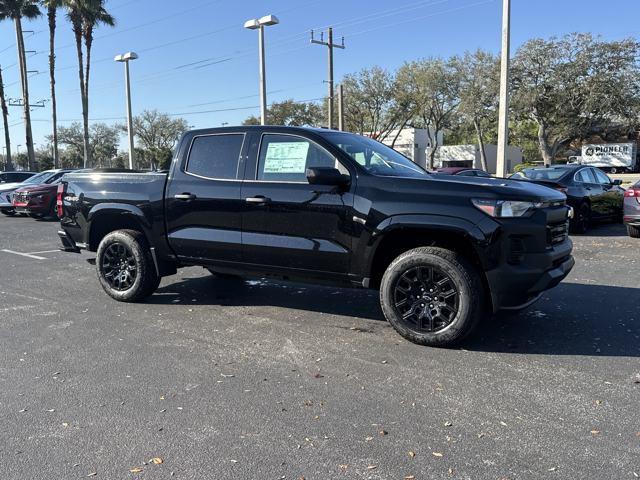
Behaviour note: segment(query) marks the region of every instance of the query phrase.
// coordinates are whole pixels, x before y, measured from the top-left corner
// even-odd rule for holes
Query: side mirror
[[[306,169],[306,176],[310,185],[321,185],[343,187],[349,186],[350,181],[350,177],[341,173],[338,169],[330,167],[311,167]]]
[[[622,180],[618,179],[614,179],[616,180],[613,180],[612,184],[618,186],[620,186],[622,184]]]

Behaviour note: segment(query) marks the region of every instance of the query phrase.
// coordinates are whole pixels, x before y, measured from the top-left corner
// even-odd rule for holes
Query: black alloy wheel
[[[118,242],[113,242],[105,250],[102,259],[101,267],[105,280],[109,283],[110,287],[118,291],[126,291],[132,287],[138,274],[138,269],[136,260],[133,253],[129,247],[122,243]]]
[[[408,328],[414,331],[422,333],[435,333],[444,329],[454,321],[459,309],[459,293],[451,277],[441,270],[432,266],[418,266],[405,271],[397,280],[394,287],[394,306],[401,318],[401,322]]]

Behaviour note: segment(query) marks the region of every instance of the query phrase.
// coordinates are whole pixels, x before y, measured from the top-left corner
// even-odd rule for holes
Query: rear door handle
[[[192,200],[196,199],[196,195],[189,193],[181,193],[183,194],[178,194],[174,195],[174,198],[178,200],[186,200],[184,201]]]
[[[269,203],[272,199],[262,196],[255,196],[253,197],[249,197],[245,199],[246,203],[253,204],[265,204]]]

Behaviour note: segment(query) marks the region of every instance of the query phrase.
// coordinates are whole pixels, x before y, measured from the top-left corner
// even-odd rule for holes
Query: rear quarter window
[[[192,142],[186,167],[186,172],[202,177],[214,179],[236,179],[237,175],[240,155],[244,138],[244,134],[217,134],[195,137]]]

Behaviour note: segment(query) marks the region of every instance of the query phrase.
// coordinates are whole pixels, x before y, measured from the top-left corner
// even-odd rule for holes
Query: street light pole
[[[259,86],[260,96],[261,126],[266,124],[267,111],[266,88],[265,46],[264,35],[264,27],[278,24],[279,22],[278,18],[273,15],[268,15],[257,19],[252,19],[245,22],[244,28],[252,30],[258,30],[259,36],[259,59],[260,81],[260,88]]]
[[[510,0],[503,0],[502,25],[502,43],[499,100],[499,114],[498,137],[497,155],[496,176],[501,177],[506,177],[506,152],[508,144],[509,122],[508,124],[509,104],[509,79],[510,45]]]
[[[134,133],[132,117],[131,98],[130,78],[129,61],[137,59],[138,55],[134,52],[129,52],[122,55],[119,55],[114,58],[115,61],[125,63],[125,85],[126,93],[127,115],[128,136],[129,150],[129,168],[133,170],[134,162]]]

